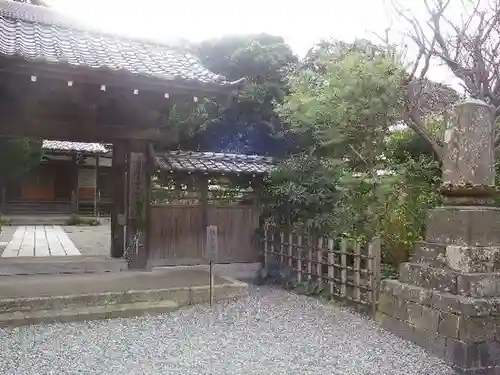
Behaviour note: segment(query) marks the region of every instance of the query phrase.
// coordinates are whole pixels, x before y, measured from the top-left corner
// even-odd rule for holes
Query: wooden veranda
[[[4,0],[0,0],[0,113],[0,134],[72,141],[109,143],[113,145],[112,171],[113,175],[112,242],[110,253],[113,258],[127,255],[132,266],[142,268],[146,266],[149,253],[148,243],[151,176],[154,167],[152,141],[175,142],[175,134],[168,131],[168,111],[173,104],[180,101],[191,101],[204,96],[227,98],[238,89],[243,80],[229,82],[223,77],[206,70],[196,57],[184,51],[144,40],[132,40],[91,30],[68,19],[50,8]]]

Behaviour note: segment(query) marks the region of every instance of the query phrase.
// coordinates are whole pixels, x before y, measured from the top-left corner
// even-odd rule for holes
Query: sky
[[[343,39],[349,39],[356,35],[361,36],[369,30],[383,30],[388,21],[387,10],[383,5],[384,0],[287,0],[211,0],[174,0],[49,0],[51,5],[68,14],[111,31],[138,36],[169,40],[183,38],[196,41],[228,34],[242,34],[263,32],[283,36],[286,42],[299,54],[305,54],[310,46],[321,38],[333,36]]]
[[[375,40],[377,35],[382,35],[389,26],[394,39],[400,41],[405,29],[394,20],[394,13],[388,0],[214,0],[57,0],[45,0],[52,6],[64,13],[88,24],[110,32],[119,33],[127,36],[170,41],[185,39],[192,41],[198,41],[230,34],[267,33],[282,36],[285,40],[299,56],[303,56],[313,44],[324,38],[336,38],[349,41],[357,37],[364,37]],[[399,0],[419,18],[423,18],[425,14],[422,0]],[[434,67],[430,73],[430,78],[442,82],[450,81],[452,74],[445,69]]]

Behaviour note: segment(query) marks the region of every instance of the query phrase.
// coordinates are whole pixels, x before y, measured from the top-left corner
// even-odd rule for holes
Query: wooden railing
[[[321,237],[315,239],[311,236],[283,230],[272,226],[266,226],[264,230],[264,263],[268,266],[273,263],[290,270],[297,284],[311,283],[320,289],[322,293],[330,297],[352,302],[357,305],[368,307],[373,314],[376,312],[380,281],[381,243],[380,238],[375,238],[368,243],[364,244],[348,238],[325,238]]]

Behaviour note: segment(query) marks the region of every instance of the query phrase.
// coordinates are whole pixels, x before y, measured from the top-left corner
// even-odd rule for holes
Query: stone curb
[[[202,303],[208,303],[210,299],[210,288],[207,284],[203,286],[183,287],[149,290],[133,290],[122,293],[109,292],[84,295],[75,295],[48,297],[39,297],[0,299],[0,326],[15,326],[44,323],[64,322],[89,320],[167,312],[174,309],[171,304],[175,304],[175,308]],[[214,301],[220,301],[240,298],[248,295],[248,284],[236,281],[231,282],[230,278],[224,277],[228,283],[214,285],[213,296]],[[166,306],[161,305],[166,302]]]

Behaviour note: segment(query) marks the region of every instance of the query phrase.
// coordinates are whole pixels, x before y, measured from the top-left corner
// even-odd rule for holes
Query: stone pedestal
[[[481,102],[471,101],[457,106],[455,124],[449,127],[446,139],[442,193],[450,205],[429,210],[425,240],[416,244],[410,263],[401,264],[399,280],[386,280],[382,281],[377,317],[379,324],[390,331],[427,349],[434,354],[444,359],[461,374],[500,375],[500,209],[487,206],[495,192],[493,185],[494,175],[491,137],[492,133],[491,109]],[[468,126],[469,121],[476,126]]]

